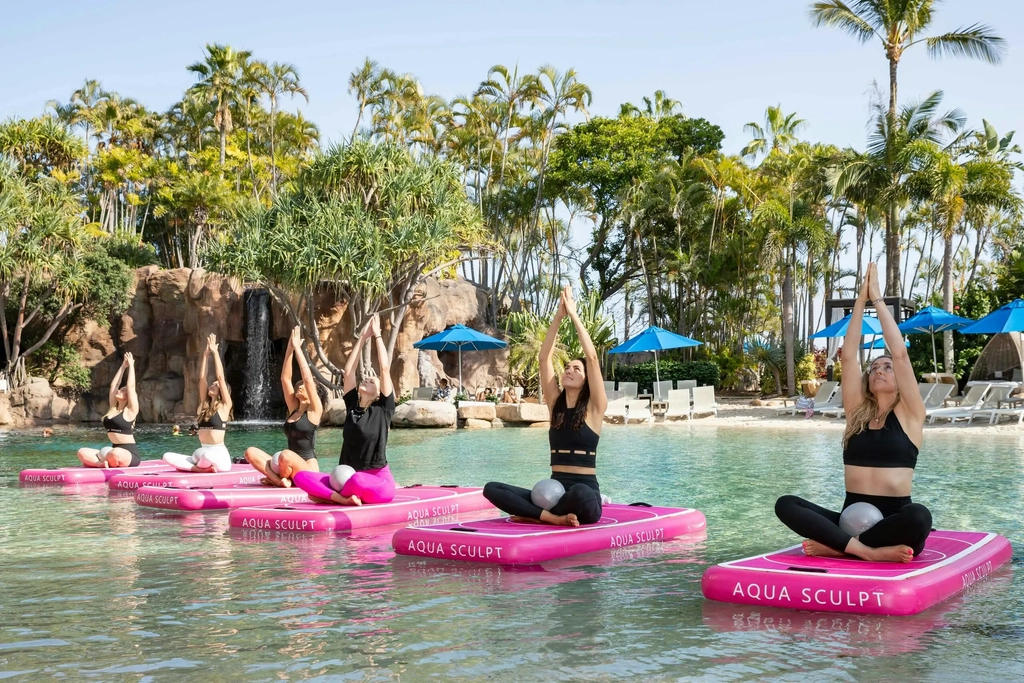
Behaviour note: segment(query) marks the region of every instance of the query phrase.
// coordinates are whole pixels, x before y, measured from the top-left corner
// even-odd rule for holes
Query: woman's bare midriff
[[[220,429],[201,428],[198,433],[199,440],[202,445],[223,445],[225,438],[226,430]]]
[[[845,465],[845,487],[847,492],[868,495],[896,497],[909,497],[911,493],[914,470],[910,468],[886,468]]]

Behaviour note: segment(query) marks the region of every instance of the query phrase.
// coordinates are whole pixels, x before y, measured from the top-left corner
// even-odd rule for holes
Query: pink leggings
[[[369,504],[389,503],[394,499],[396,484],[388,466],[379,469],[356,472],[344,485],[340,494],[345,497],[358,496],[361,502]],[[312,496],[329,501],[334,491],[330,486],[328,474],[310,471],[295,472],[293,479],[296,486]]]

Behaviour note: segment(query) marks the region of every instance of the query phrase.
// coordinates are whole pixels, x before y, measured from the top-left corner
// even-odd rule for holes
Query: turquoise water
[[[445,676],[457,680],[841,680],[1024,680],[1024,598],[1021,551],[1024,540],[1024,437],[926,434],[915,486],[915,499],[931,507],[938,527],[990,530],[1006,535],[1017,548],[1012,565],[952,600],[915,617],[893,618],[760,610],[707,602],[700,596],[700,575],[712,563],[775,549],[797,540],[773,518],[774,498],[789,491],[837,507],[843,497],[837,431],[798,433],[781,430],[633,426],[605,428],[600,453],[601,487],[617,501],[699,507],[708,517],[708,537],[641,546],[574,558],[538,567],[516,569],[396,557],[389,547],[393,528],[343,536],[246,536],[227,531],[226,513],[163,513],[136,507],[131,497],[94,486],[68,490],[19,487],[16,473],[23,468],[72,464],[77,445],[103,442],[100,431],[63,432],[45,441],[35,434],[0,434],[0,678],[139,681],[214,680],[421,680]],[[389,457],[398,482],[482,484],[493,478],[526,485],[546,476],[546,435],[542,430],[508,429],[499,432],[393,431]],[[251,443],[274,451],[282,441],[276,430],[229,433],[228,444],[235,454]],[[144,432],[140,439],[148,456],[169,449],[190,452],[193,439]],[[338,452],[341,431],[324,430],[318,438],[323,453]]]

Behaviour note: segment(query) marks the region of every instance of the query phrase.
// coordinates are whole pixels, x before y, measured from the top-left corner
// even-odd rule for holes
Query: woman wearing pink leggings
[[[347,413],[343,429],[343,443],[338,464],[351,466],[355,471],[338,492],[330,486],[329,474],[307,471],[294,474],[294,483],[306,492],[315,500],[346,505],[374,504],[392,502],[396,486],[387,463],[386,448],[389,431],[396,406],[387,350],[381,336],[379,318],[374,315],[349,355],[344,370],[344,397]],[[356,365],[360,357],[363,344],[372,337],[380,368],[380,377],[367,376],[356,387]]]

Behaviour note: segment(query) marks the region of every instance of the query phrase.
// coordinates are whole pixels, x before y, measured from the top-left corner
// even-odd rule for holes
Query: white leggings
[[[216,472],[225,472],[231,469],[231,458],[225,444],[213,444],[211,445],[203,445],[196,449],[191,456],[168,452],[163,455],[163,460],[179,470],[184,471],[192,471],[194,466],[203,469],[212,468]]]

